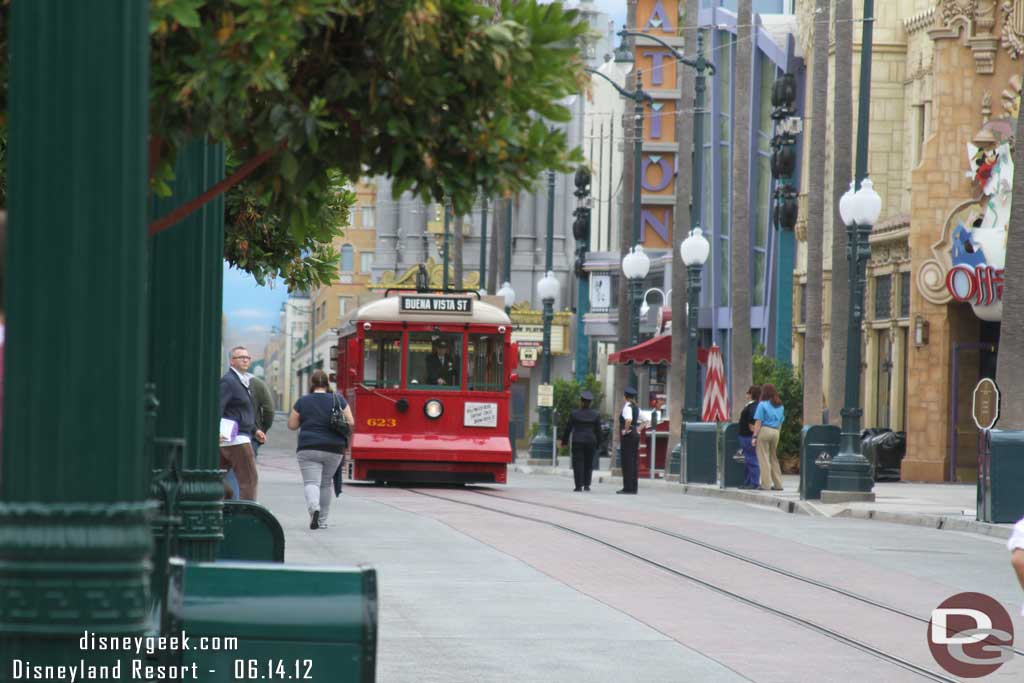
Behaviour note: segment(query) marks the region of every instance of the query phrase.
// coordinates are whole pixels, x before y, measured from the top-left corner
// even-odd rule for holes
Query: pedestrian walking
[[[252,358],[245,346],[235,346],[230,353],[230,369],[220,378],[220,418],[232,420],[237,424],[237,435],[231,441],[222,441],[220,445],[220,468],[235,471],[239,487],[238,498],[244,500],[257,500],[258,477],[252,441],[265,442],[265,433],[256,426],[255,407],[250,388],[250,377],[247,372]],[[227,488],[226,496],[232,492]]]
[[[753,432],[760,475],[760,489],[782,491],[783,485],[777,452],[781,427],[784,420],[784,407],[775,387],[771,384],[763,384],[761,388],[760,400],[754,413],[755,423]]]
[[[738,429],[738,437],[746,468],[746,476],[744,482],[740,487],[746,489],[755,489],[759,487],[760,471],[756,449],[753,442],[753,430],[755,423],[755,413],[761,393],[761,387],[753,384],[747,391],[746,396],[748,401],[740,414]]]
[[[621,494],[638,494],[638,464],[639,434],[638,430],[639,410],[636,401],[637,392],[633,387],[627,387],[624,391],[624,406],[619,416],[621,461],[623,481],[623,488],[616,493]]]
[[[1015,572],[1022,589],[1024,589],[1024,517],[1015,524],[1012,535],[1008,542],[1008,548],[1011,553],[1011,564]],[[1021,615],[1024,615],[1024,607],[1022,607]]]
[[[580,407],[571,411],[567,426],[562,436],[562,446],[571,446],[571,458],[574,477],[574,492],[589,491],[592,480],[593,461],[597,445],[600,440],[600,414],[590,407],[594,397],[588,390],[580,393]]]
[[[257,428],[266,434],[272,426],[274,418],[274,412],[270,390],[264,382],[250,373],[248,373],[250,392],[253,398],[256,424]],[[232,491],[232,496],[235,500],[240,498],[240,489],[236,473],[231,468],[225,477],[225,481]],[[252,440],[252,445],[255,458],[258,460],[259,449],[263,444],[257,440]]]
[[[299,430],[297,450],[297,458],[303,481],[311,529],[326,528],[328,515],[334,490],[333,477],[340,466],[348,444],[347,438],[334,430],[331,425],[331,415],[336,406],[340,410],[346,423],[351,426],[355,422],[350,408],[343,396],[331,391],[328,375],[323,370],[316,370],[311,374],[309,393],[296,401],[288,419],[288,429]]]

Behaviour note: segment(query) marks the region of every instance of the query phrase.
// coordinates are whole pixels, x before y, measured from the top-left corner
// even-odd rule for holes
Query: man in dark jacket
[[[221,377],[219,385],[221,418],[234,421],[237,425],[237,434],[232,440],[222,440],[220,446],[220,468],[234,471],[239,485],[239,498],[245,500],[256,500],[258,479],[252,442],[253,438],[262,444],[265,440],[265,433],[256,426],[255,407],[250,390],[250,380],[247,371],[251,361],[251,356],[245,347],[239,346],[230,351],[230,369]]]
[[[572,464],[574,476],[575,492],[590,491],[594,454],[601,437],[600,424],[600,413],[590,408],[594,396],[588,390],[580,393],[581,407],[571,412],[566,430],[563,432],[562,441],[563,446],[569,445],[571,438]]]
[[[441,339],[435,344],[435,352],[426,357],[426,383],[433,385],[446,385],[455,386],[459,384],[458,376],[453,359],[449,351],[449,345],[447,340]]]

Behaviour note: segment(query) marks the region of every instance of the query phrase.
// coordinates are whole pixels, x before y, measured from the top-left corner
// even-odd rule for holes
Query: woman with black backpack
[[[299,430],[297,450],[297,458],[302,475],[311,529],[326,528],[328,515],[333,492],[333,478],[341,463],[344,453],[348,446],[348,438],[354,419],[350,408],[344,397],[330,390],[329,376],[323,370],[315,370],[310,379],[310,393],[300,398],[295,404],[289,416],[288,427],[292,430]]]

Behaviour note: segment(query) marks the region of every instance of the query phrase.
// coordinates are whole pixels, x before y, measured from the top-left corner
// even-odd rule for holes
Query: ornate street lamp
[[[503,297],[505,304],[505,309],[506,313],[509,313],[515,299],[515,293],[510,282],[506,281],[501,286],[496,293],[497,296]]]
[[[635,245],[622,260],[622,272],[629,282],[631,301],[631,307],[633,312],[631,328],[631,345],[635,346],[639,341],[640,294],[643,281],[646,277],[650,269],[650,260],[644,251],[642,245]]]
[[[868,239],[872,227],[879,218],[882,202],[870,179],[865,177],[859,190],[854,193],[854,182],[840,200],[840,215],[847,228],[847,257],[849,265],[849,312],[847,336],[846,372],[840,452],[832,460],[829,468],[827,489],[821,493],[823,502],[858,500],[874,500],[873,481],[870,464],[860,451],[861,411],[860,404],[861,333],[865,284],[865,267],[870,254]]]
[[[660,294],[662,298],[662,307],[667,306],[668,298],[671,294],[672,290],[671,288],[666,292],[657,287],[653,287],[646,290],[641,297],[641,305],[639,311],[641,317],[646,317],[650,311],[650,307],[647,301],[647,295],[652,292],[656,292]]]
[[[698,325],[701,283],[701,271],[710,254],[710,245],[699,226],[690,231],[688,237],[680,244],[680,254],[688,274],[687,291],[688,296],[687,311],[687,329],[688,337],[686,367],[686,385],[682,417],[680,450],[685,454],[685,426],[687,422],[695,422],[699,420],[701,403],[700,390],[700,372],[697,361]]]
[[[541,380],[541,384],[549,384],[551,377],[551,328],[553,317],[553,306],[561,285],[550,269],[537,283],[537,294],[541,298],[543,307],[543,326]],[[551,428],[551,407],[538,407],[539,419],[538,430],[530,445],[530,458],[538,460],[551,457],[553,442],[550,434]]]

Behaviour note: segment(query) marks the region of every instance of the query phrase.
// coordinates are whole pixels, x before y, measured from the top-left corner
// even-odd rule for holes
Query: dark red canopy
[[[642,364],[647,365],[670,364],[671,352],[671,335],[660,335],[647,340],[635,346],[627,348],[609,355],[608,362],[612,364]]]

